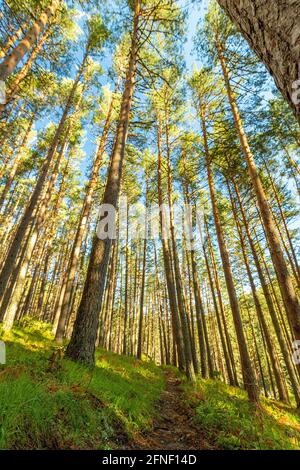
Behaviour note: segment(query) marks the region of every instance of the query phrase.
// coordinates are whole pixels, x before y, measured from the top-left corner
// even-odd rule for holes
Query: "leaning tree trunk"
[[[35,113],[33,113],[26,130],[20,146],[17,152],[15,159],[7,177],[5,184],[0,196],[0,207],[2,207],[3,206],[7,195],[10,190],[11,187],[15,176],[17,172],[19,165],[22,159],[24,149],[25,149],[28,139],[30,133],[32,128],[35,117]]]
[[[88,48],[87,48],[80,67],[78,71],[68,98],[61,118],[41,169],[34,189],[15,234],[6,257],[3,267],[0,274],[0,302],[1,300],[7,285],[10,276],[16,264],[16,261],[20,251],[21,246],[28,228],[32,223],[37,214],[38,203],[45,187],[45,183],[47,179],[51,165],[55,157],[57,148],[62,135],[64,131],[68,115],[72,106],[79,81],[83,73],[88,56]]]
[[[299,384],[297,379],[286,339],[284,337],[273,303],[270,291],[261,266],[254,241],[252,237],[251,232],[246,215],[235,179],[232,180],[244,226],[246,234],[250,247],[252,255],[266,302],[273,324],[276,335],[287,369],[298,408],[300,407],[300,393]]]
[[[263,62],[273,77],[278,88],[286,100],[290,105],[299,122],[300,122],[300,112],[299,97],[294,95],[295,91],[292,86],[300,77],[300,28],[299,24],[300,10],[300,3],[296,0],[218,0],[218,2],[241,32],[252,48]],[[299,84],[296,89],[300,88]]]
[[[106,276],[112,240],[109,238],[102,240],[95,235],[93,240],[92,247],[88,269],[82,297],[77,314],[71,339],[66,352],[67,356],[74,360],[88,364],[93,365],[95,361],[95,346],[99,321],[99,314],[101,308]],[[118,202],[123,163],[125,152],[133,93],[138,47],[138,37],[141,0],[135,0],[135,7],[131,45],[130,57],[120,112],[119,120],[116,133],[116,137],[107,178],[106,186],[102,202],[116,207]]]
[[[3,324],[3,328],[7,331],[11,329],[16,316],[26,280],[26,276],[30,261],[37,242],[41,227],[42,227],[45,219],[46,210],[48,209],[50,200],[59,172],[60,165],[64,154],[67,142],[68,132],[67,132],[56,162],[55,166],[52,173],[47,191],[39,209],[41,213],[38,216],[35,222],[33,220],[33,226],[30,235],[24,245],[23,252],[20,258],[20,263],[18,269],[18,275],[13,292],[7,292],[10,296],[10,302],[7,308],[2,303],[1,310],[6,310]]]
[[[16,75],[13,80],[10,84],[9,88],[6,92],[6,99],[4,104],[0,104],[0,115],[6,110],[8,106],[15,97],[19,90],[20,84],[26,77],[31,69],[33,64],[37,57],[40,53],[45,43],[52,31],[50,27],[41,37],[39,41],[32,51],[27,61],[19,71]]]
[[[248,139],[243,126],[236,99],[231,86],[226,60],[223,51],[223,46],[219,43],[217,46],[219,60],[222,68],[225,85],[235,125],[237,131],[252,184],[256,197],[259,210],[262,220],[270,250],[271,258],[273,263],[286,312],[294,333],[295,339],[300,341],[300,306],[286,262],[284,257],[275,223],[269,203],[249,145]]]
[[[34,23],[25,36],[22,40],[3,61],[0,65],[0,81],[5,81],[14,71],[18,64],[22,59],[25,55],[32,47],[36,42],[39,36],[46,26],[51,20],[55,14],[59,6],[60,2],[59,0],[53,0],[46,10],[41,15],[38,21]]]
[[[283,381],[279,362],[277,356],[277,352],[272,340],[272,336],[267,323],[265,317],[261,303],[259,299],[252,272],[247,252],[246,251],[243,234],[240,222],[237,215],[237,206],[234,200],[229,182],[226,177],[226,182],[228,189],[232,210],[233,215],[238,234],[244,262],[250,286],[259,323],[261,326],[265,340],[277,387],[280,400],[288,404],[289,399],[284,382]]]
[[[23,23],[18,29],[18,30],[13,33],[12,36],[8,36],[7,39],[5,46],[4,44],[0,52],[0,58],[4,58],[17,41],[21,36],[26,28],[26,23]]]
[[[62,343],[65,331],[71,297],[71,293],[79,263],[81,248],[87,228],[87,223],[90,213],[92,205],[94,192],[97,184],[98,176],[107,139],[110,127],[113,108],[114,97],[112,97],[99,145],[96,154],[93,164],[90,181],[88,183],[80,217],[73,244],[67,271],[67,280],[63,287],[62,307],[55,335],[55,338],[58,343]]]

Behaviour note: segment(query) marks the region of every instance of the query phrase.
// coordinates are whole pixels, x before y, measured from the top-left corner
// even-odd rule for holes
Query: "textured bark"
[[[81,248],[87,227],[87,223],[91,209],[93,200],[93,195],[97,184],[98,176],[107,139],[110,127],[113,107],[113,98],[112,98],[100,141],[93,164],[92,172],[90,180],[88,184],[78,225],[68,265],[66,282],[63,287],[64,290],[62,302],[62,306],[55,336],[56,342],[61,343],[64,335],[71,297],[71,293],[79,262]]]
[[[99,320],[99,315],[101,308],[112,240],[108,238],[100,240],[95,233],[93,241],[89,264],[81,301],[78,310],[71,339],[66,352],[67,356],[71,359],[91,365],[93,365],[95,360],[95,349]],[[124,159],[133,94],[137,55],[138,42],[137,40],[141,5],[140,0],[135,0],[135,6],[129,63],[122,100],[114,147],[112,153],[110,167],[108,173],[106,185],[102,203],[111,205],[117,207],[119,195],[122,172],[122,168]]]
[[[252,48],[263,62],[273,77],[278,88],[291,107],[299,122],[300,122],[300,107],[293,102],[292,95],[293,91],[292,84],[300,78],[300,26],[299,22],[300,12],[300,5],[299,0],[218,0],[218,2],[241,32]]]

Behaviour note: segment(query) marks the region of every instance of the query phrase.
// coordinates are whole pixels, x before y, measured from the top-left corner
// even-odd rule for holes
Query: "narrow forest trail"
[[[162,394],[156,406],[157,413],[154,418],[152,430],[138,435],[130,444],[130,448],[137,450],[195,450],[212,449],[202,433],[193,423],[194,414],[192,408],[187,405],[184,400],[184,394],[181,388],[181,381],[175,375],[173,371],[165,370],[166,388]]]

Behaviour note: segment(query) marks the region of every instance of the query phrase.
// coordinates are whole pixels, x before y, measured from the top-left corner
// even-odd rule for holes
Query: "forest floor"
[[[140,361],[133,357],[123,356],[97,349],[96,366],[93,370],[63,358],[53,339],[50,325],[32,321],[13,329],[9,334],[0,334],[0,338],[6,342],[7,364],[0,366],[0,449],[139,449],[150,450],[243,449],[300,449],[300,415],[293,408],[269,399],[262,399],[259,409],[248,403],[245,392],[237,388],[231,387],[218,380],[208,380],[198,379],[197,384],[191,386],[176,369],[171,367],[159,367],[149,360]]]
[[[140,434],[129,444],[132,449],[152,450],[150,449],[161,450],[194,450],[213,449],[207,440],[204,433],[201,433],[200,428],[196,426],[194,420],[195,416],[195,412],[188,403],[182,385],[182,381],[173,370],[167,368],[164,370],[165,378],[165,389],[162,393],[158,403],[154,406],[156,411],[151,430]]]

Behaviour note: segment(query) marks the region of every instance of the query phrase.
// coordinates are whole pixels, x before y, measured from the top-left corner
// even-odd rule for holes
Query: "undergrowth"
[[[142,362],[130,357],[121,356],[102,350],[97,351],[96,366],[93,370],[65,359],[60,359],[52,363],[51,359],[55,348],[50,325],[37,322],[26,323],[15,328],[9,334],[1,335],[6,342],[7,352],[7,364],[0,367],[0,449],[108,449],[124,445],[137,431],[147,429],[151,424],[154,404],[164,387],[163,372],[151,362]]]
[[[213,380],[203,380],[199,379],[194,388],[185,383],[183,387],[186,398],[195,411],[195,422],[207,436],[210,441],[220,449],[234,450],[235,449],[277,450],[300,449],[300,414],[295,410],[274,400],[262,398],[259,407],[249,403],[245,392],[237,388],[229,386],[219,381]]]
[[[96,367],[92,369],[65,359],[52,360],[53,354],[57,349],[54,343],[50,325],[34,321],[26,321],[8,334],[0,334],[7,347],[7,364],[0,367],[0,449],[101,449],[124,448],[137,432],[150,429],[156,403],[164,387],[163,369],[148,361],[140,361],[131,357],[121,356],[102,350],[97,350]],[[189,385],[173,367],[172,372],[182,379],[183,397],[186,403],[194,409],[194,420],[199,429],[199,440],[203,435],[211,444],[212,448],[227,449],[300,449],[300,416],[296,410],[273,400],[262,399],[260,408],[250,404],[244,391],[224,384],[218,380],[199,380],[195,386]]]

